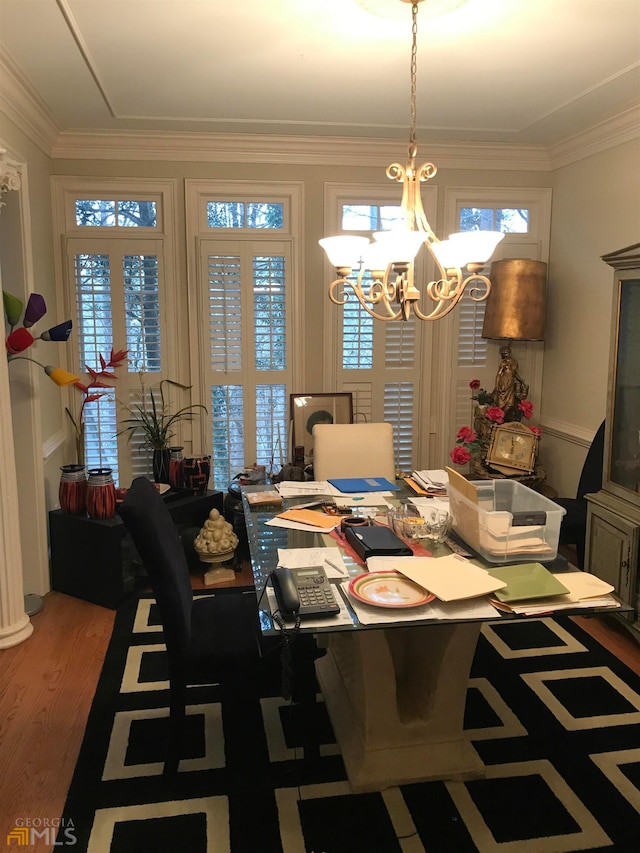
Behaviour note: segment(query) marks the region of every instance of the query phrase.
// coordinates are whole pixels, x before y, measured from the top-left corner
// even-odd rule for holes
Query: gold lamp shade
[[[492,262],[490,271],[491,291],[487,299],[482,335],[484,338],[529,341],[544,341],[544,333],[546,306],[546,278],[547,264],[537,260],[509,258]]]

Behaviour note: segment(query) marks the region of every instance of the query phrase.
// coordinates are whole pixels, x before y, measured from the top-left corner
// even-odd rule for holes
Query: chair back
[[[578,486],[576,497],[579,500],[584,500],[584,494],[597,492],[602,488],[603,474],[605,427],[606,421],[603,421],[596,433],[585,459]]]
[[[193,605],[193,595],[187,560],[181,540],[167,506],[154,485],[147,478],[139,477],[134,480],[118,511],[133,541],[150,581],[160,613],[167,649],[170,656],[183,654],[189,646],[191,630],[191,613]]]
[[[388,423],[359,423],[357,424],[316,424],[313,428],[313,467],[315,480],[325,480],[338,477],[385,477],[394,483],[396,475],[393,441],[393,426]]]

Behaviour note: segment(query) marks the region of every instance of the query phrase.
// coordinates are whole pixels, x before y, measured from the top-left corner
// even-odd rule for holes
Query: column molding
[[[0,529],[2,533],[0,540],[0,649],[11,647],[24,641],[33,633],[33,627],[24,606],[23,567],[20,528],[19,507],[8,371],[7,357],[0,357],[0,481],[2,485],[0,492]],[[21,190],[21,165],[10,158],[5,149],[0,148],[0,214],[4,203],[1,197],[4,192]]]

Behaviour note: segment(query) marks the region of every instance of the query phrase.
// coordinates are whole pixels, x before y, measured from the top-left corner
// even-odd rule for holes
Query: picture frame
[[[305,459],[311,458],[313,451],[313,443],[312,430],[314,423],[336,423],[347,424],[353,422],[353,396],[351,392],[330,393],[290,394],[290,408],[291,430],[290,457],[293,457],[294,447],[303,446]]]
[[[495,425],[492,430],[491,439],[486,456],[486,463],[490,466],[503,473],[516,472],[531,474],[535,469],[538,445],[538,436],[527,427],[519,422],[509,422],[501,425]]]

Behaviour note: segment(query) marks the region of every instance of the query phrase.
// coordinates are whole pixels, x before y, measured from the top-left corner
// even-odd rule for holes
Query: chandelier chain
[[[416,142],[416,92],[417,86],[416,82],[417,76],[417,36],[418,26],[417,22],[418,8],[418,2],[412,2],[412,42],[410,66],[410,120],[409,153],[410,157],[415,156]]]

